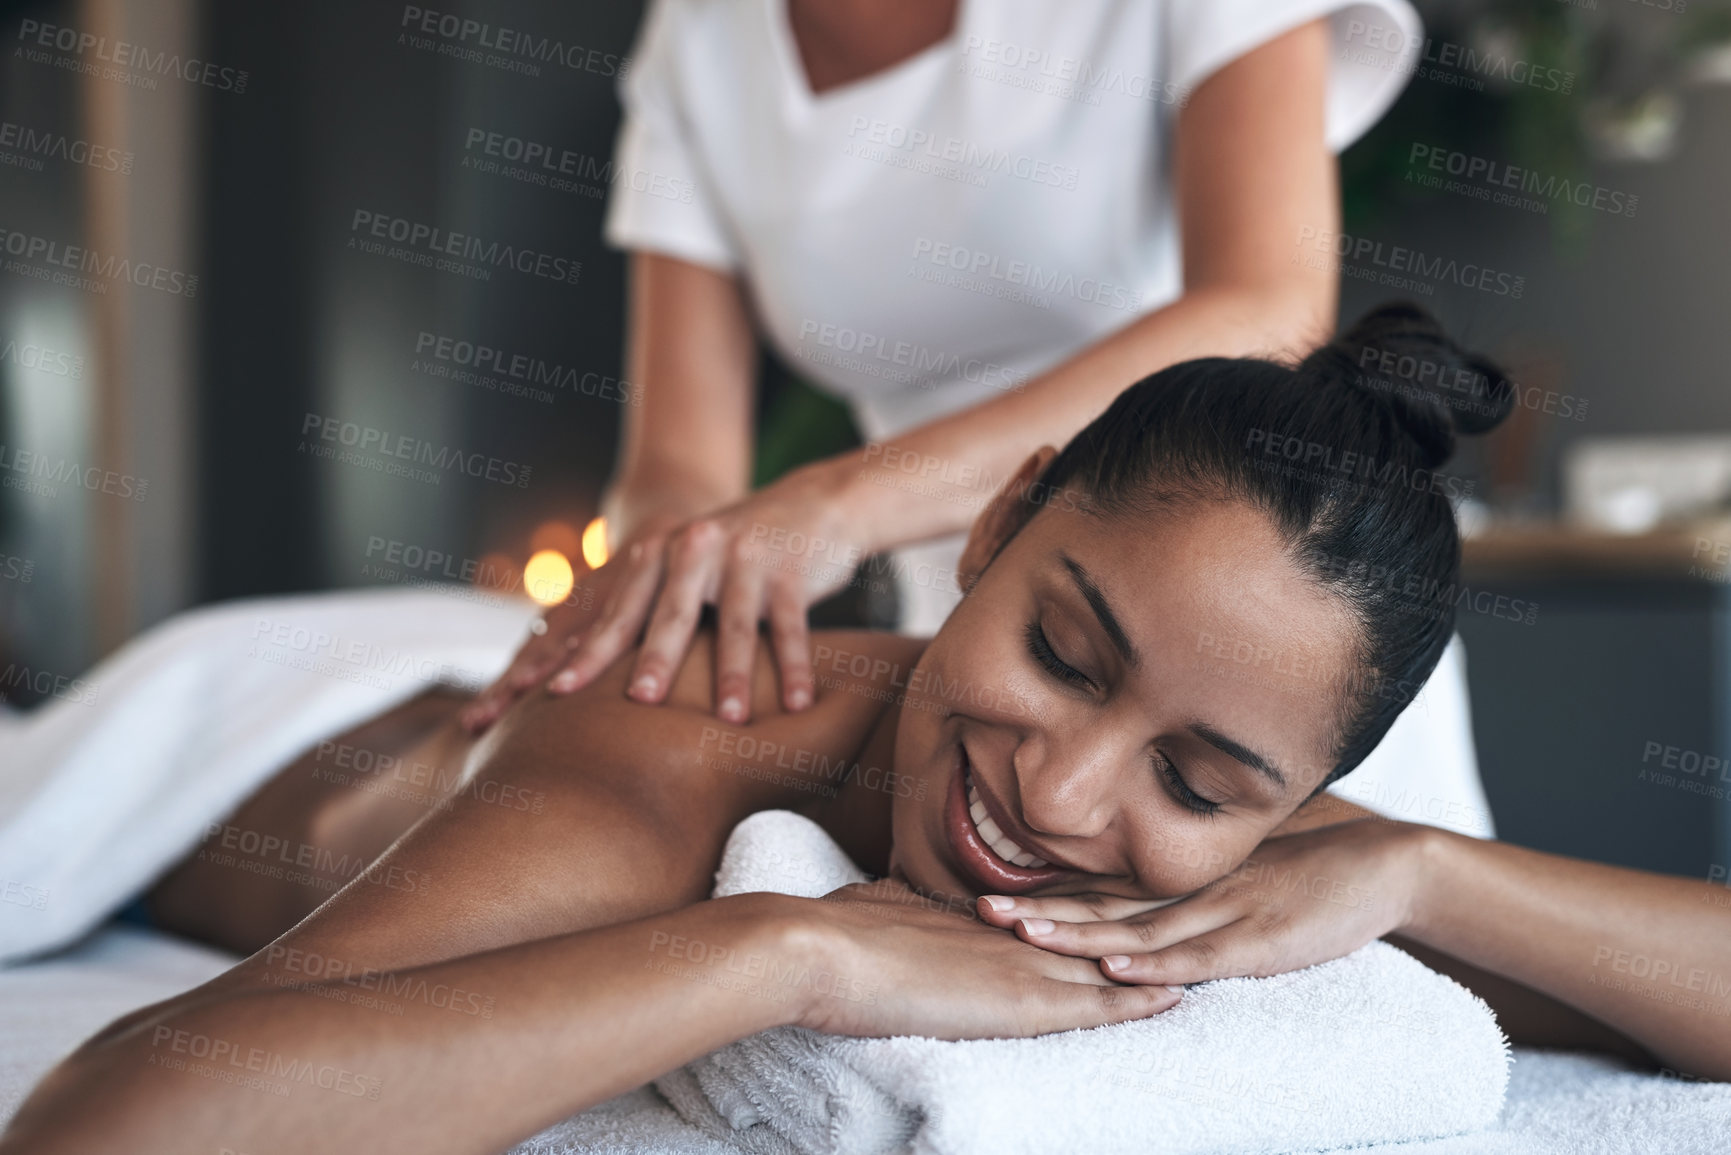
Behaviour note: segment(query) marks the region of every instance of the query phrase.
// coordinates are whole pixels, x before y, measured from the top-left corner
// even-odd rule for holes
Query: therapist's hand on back
[[[705,603],[717,605],[716,712],[724,721],[748,722],[760,622],[767,622],[785,710],[803,711],[815,698],[807,619],[809,605],[846,585],[856,564],[877,547],[851,526],[847,506],[848,462],[833,460],[804,466],[735,503],[682,523],[663,518],[643,524],[605,568],[610,576],[597,614],[548,613],[545,632],[525,643],[507,672],[463,714],[470,731],[483,731],[522,693],[544,680],[551,693],[571,693],[588,684],[642,638],[628,682],[628,696],[645,703],[663,702],[690,646]]]

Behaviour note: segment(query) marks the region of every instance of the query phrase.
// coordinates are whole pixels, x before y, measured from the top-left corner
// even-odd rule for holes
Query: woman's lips
[[[969,761],[965,750],[958,743],[956,765],[946,797],[944,823],[946,838],[964,877],[975,883],[982,894],[1024,894],[1066,875],[1068,871],[1060,867],[1025,868],[1016,866],[1000,857],[985,843],[970,814],[966,796]]]

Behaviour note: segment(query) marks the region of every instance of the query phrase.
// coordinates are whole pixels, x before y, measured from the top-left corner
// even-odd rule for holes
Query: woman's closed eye
[[[1029,652],[1048,673],[1065,683],[1087,689],[1097,688],[1093,680],[1058,656],[1047,637],[1041,624],[1037,618],[1028,623],[1024,631]],[[1192,812],[1205,817],[1211,817],[1219,813],[1223,804],[1193,791],[1172,760],[1156,750],[1150,755],[1155,767],[1165,780],[1169,791],[1175,800]]]
[[[1212,817],[1220,812],[1223,803],[1204,797],[1192,789],[1172,761],[1162,753],[1157,751],[1150,755],[1156,769],[1166,781],[1168,789],[1179,803],[1194,812],[1205,817]]]
[[[1091,689],[1096,687],[1093,680],[1061,659],[1052,647],[1037,617],[1028,623],[1024,631],[1029,651],[1039,664],[1054,677],[1069,684]]]

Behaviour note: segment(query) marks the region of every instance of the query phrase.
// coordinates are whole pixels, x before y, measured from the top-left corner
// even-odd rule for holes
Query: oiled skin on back
[[[845,787],[831,798],[799,786],[797,773],[766,761],[762,778],[736,772],[751,760],[721,755],[723,736],[807,751],[834,761],[866,761],[888,768],[894,733],[890,678],[829,680],[812,707],[795,715],[781,712],[768,649],[759,654],[751,723],[736,727],[717,721],[712,711],[713,638],[701,633],[663,706],[643,706],[623,696],[629,661],[620,661],[592,685],[568,697],[531,692],[477,742],[468,742],[450,717],[402,756],[408,759],[459,756],[468,766],[448,809],[433,809],[385,852],[367,875],[412,886],[357,880],[273,943],[209,985],[116,1023],[101,1038],[200,999],[252,985],[280,983],[286,961],[316,954],[345,973],[398,970],[588,928],[611,925],[700,901],[708,896],[727,835],[740,819],[763,808],[799,809],[823,823],[866,868],[882,871],[888,850],[888,792]],[[323,846],[342,843],[332,826],[367,825],[372,798],[340,787],[315,798],[314,813],[278,814]],[[878,659],[907,675],[924,643],[881,633],[839,632],[815,636],[814,643]],[[513,798],[536,797],[539,813],[497,804],[505,786]],[[226,901],[246,905],[245,884],[230,880]],[[205,920],[221,917],[220,902],[207,895]],[[307,758],[283,773],[306,773]]]

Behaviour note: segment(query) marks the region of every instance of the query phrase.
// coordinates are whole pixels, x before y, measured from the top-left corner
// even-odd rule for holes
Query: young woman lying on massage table
[[[963,563],[978,582],[930,643],[873,633],[820,633],[826,678],[813,708],[785,715],[767,671],[757,681],[749,726],[723,727],[711,714],[712,637],[683,664],[669,707],[633,704],[623,693],[628,661],[574,696],[526,695],[477,742],[457,724],[458,696],[426,695],[343,736],[337,742],[545,799],[539,813],[480,801],[500,794],[468,789],[430,808],[325,782],[317,750],[282,771],[230,818],[230,825],[380,862],[369,874],[411,885],[353,883],[315,909],[304,888],[192,855],[147,896],[165,928],[255,954],[209,984],[118,1020],[44,1079],[0,1142],[3,1155],[101,1151],[494,1151],[742,1036],[785,1023],[856,1035],[1019,1036],[1159,1014],[1193,981],[1282,972],[1337,957],[1386,934],[1482,993],[1517,1042],[1617,1049],[1702,1075],[1731,1079],[1731,918],[1704,905],[1708,884],[1579,862],[1375,817],[1317,792],[1373,749],[1451,636],[1450,600],[1411,592],[1453,588],[1460,550],[1449,505],[1426,481],[1453,449],[1450,413],[1412,381],[1381,389],[1355,371],[1368,346],[1486,373],[1490,394],[1452,422],[1469,433],[1496,423],[1510,391],[1500,373],[1451,345],[1417,309],[1384,308],[1295,368],[1247,359],[1180,363],[1132,387],[1063,451],[1036,454],[976,523]],[[706,898],[726,835],[748,813],[778,806],[807,813],[879,880],[814,900],[767,894]],[[318,1066],[320,1086],[283,1097],[188,1073],[167,1060],[188,1052],[244,1074],[277,1061]],[[1358,455],[1373,475],[1265,470],[1254,446],[1274,433]],[[1195,664],[1202,634],[1284,657],[1256,681]],[[689,959],[760,960],[752,991],[693,979]],[[1676,985],[1612,974],[1622,951],[1667,961]],[[384,1012],[346,997],[353,990],[440,992]]]

